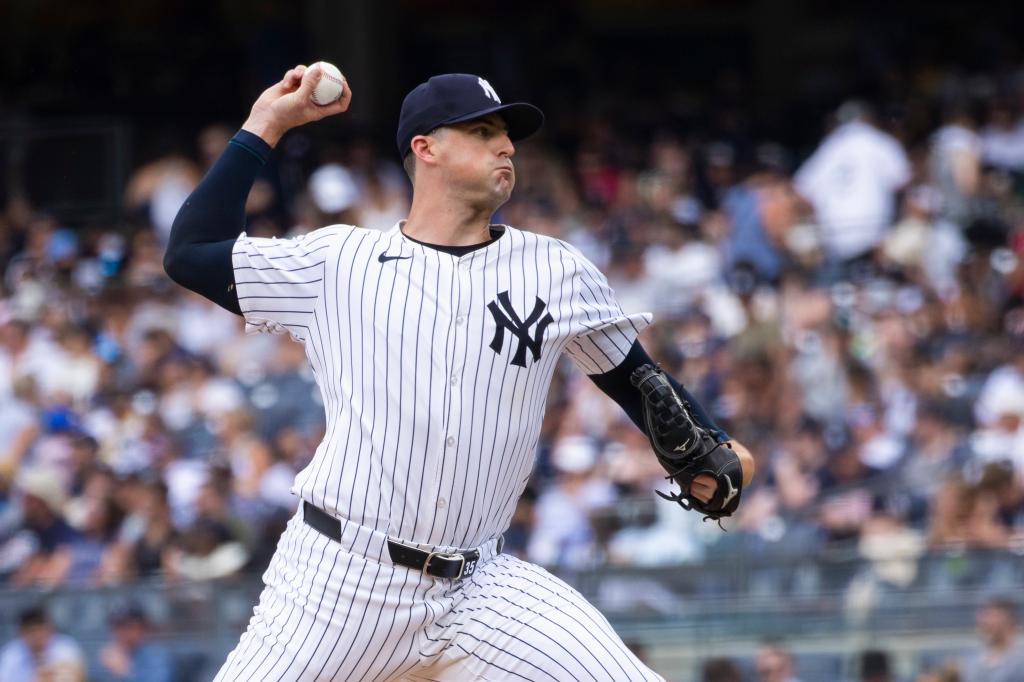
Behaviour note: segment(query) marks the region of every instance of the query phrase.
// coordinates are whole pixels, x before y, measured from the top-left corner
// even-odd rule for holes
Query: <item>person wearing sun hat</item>
[[[65,520],[64,509],[68,497],[63,478],[60,471],[53,467],[38,465],[22,469],[16,476],[14,488],[20,499],[24,527],[29,531],[35,543],[35,551],[12,576],[11,581],[15,584],[59,584],[70,565],[69,546],[79,538],[79,533]]]

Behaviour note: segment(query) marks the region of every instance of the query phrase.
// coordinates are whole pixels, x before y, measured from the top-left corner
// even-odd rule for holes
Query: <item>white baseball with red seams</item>
[[[340,98],[344,91],[344,77],[338,68],[329,62],[320,61],[313,65],[319,67],[321,71],[321,76],[310,98],[318,105],[323,106],[330,104]]]

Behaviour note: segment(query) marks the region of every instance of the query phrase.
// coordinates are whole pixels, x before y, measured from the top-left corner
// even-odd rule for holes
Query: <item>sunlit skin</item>
[[[515,182],[515,173],[512,157],[516,151],[508,136],[508,128],[499,114],[491,114],[481,119],[457,124],[441,129],[441,139],[437,149],[444,178],[453,190],[461,193],[461,197],[465,203],[479,206],[481,210],[493,213],[510,198]]]

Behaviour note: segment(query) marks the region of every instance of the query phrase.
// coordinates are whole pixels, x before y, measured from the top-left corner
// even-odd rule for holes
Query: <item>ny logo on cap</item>
[[[478,77],[478,83],[484,92],[485,96],[500,104],[502,103],[496,92],[488,81],[482,77]]]
[[[497,300],[491,302],[486,306],[493,316],[496,326],[495,334],[489,347],[497,353],[501,353],[504,343],[506,329],[519,341],[510,365],[526,368],[526,350],[531,352],[534,362],[540,359],[544,333],[548,325],[554,321],[550,313],[540,318],[546,307],[546,302],[536,297],[534,309],[525,320],[521,319],[512,306],[508,291],[498,293]],[[529,330],[535,324],[537,325],[532,337]]]

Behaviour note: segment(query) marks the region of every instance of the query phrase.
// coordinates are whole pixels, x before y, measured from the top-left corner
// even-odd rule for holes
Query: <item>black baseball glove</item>
[[[667,479],[675,481],[680,487],[680,492],[667,495],[658,491],[658,495],[676,503],[688,510],[695,510],[716,521],[732,515],[739,505],[743,480],[743,473],[739,458],[729,443],[714,432],[704,427],[694,418],[690,405],[679,396],[662,370],[646,363],[632,372],[631,383],[642,393],[644,418],[648,436],[659,462],[668,473]],[[706,474],[716,481],[717,487],[713,497],[705,503],[689,494],[692,482],[699,474]]]

